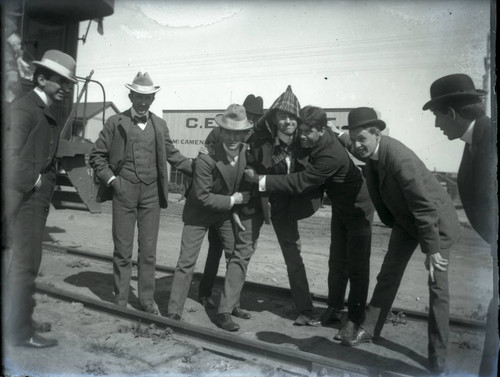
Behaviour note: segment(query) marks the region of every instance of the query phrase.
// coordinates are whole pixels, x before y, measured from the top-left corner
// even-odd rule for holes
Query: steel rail
[[[69,254],[102,261],[112,262],[112,256],[92,252],[69,247],[59,246],[44,243],[43,248],[56,252]],[[280,297],[290,298],[291,294],[288,288],[273,286],[263,284],[249,281],[245,281],[245,287],[249,288],[255,292],[261,292],[267,294],[271,294]],[[486,322],[454,316],[450,316],[449,320],[451,326],[474,329],[486,329]],[[428,317],[427,313],[406,308],[392,307],[392,312],[403,312],[407,318],[416,320],[427,321]],[[156,264],[156,271],[168,273],[175,273],[175,268]],[[312,299],[317,302],[323,303],[327,303],[327,296],[311,293]],[[219,284],[224,282],[224,278],[217,276],[216,280]],[[193,276],[200,278],[204,275],[196,271]],[[133,261],[133,265],[137,266],[137,261]]]
[[[277,361],[293,366],[305,369],[310,373],[315,372],[321,375],[339,375],[352,377],[373,376],[401,377],[407,375],[377,368],[362,366],[333,358],[321,356],[297,350],[286,348],[256,340],[243,338],[221,330],[215,330],[168,318],[124,307],[59,288],[43,283],[36,283],[35,287],[36,291],[65,301],[81,303],[86,307],[125,319],[136,321],[143,323],[154,324],[159,327],[169,327],[180,334],[215,345],[216,352],[234,358],[234,354],[229,351],[221,351],[220,346],[246,354],[243,360],[248,360],[248,355],[263,357],[268,360]],[[201,347],[210,351],[211,347]]]

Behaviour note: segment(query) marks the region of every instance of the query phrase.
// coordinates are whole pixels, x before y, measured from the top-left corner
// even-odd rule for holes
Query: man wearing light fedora
[[[90,155],[90,163],[100,181],[100,185],[97,195],[97,201],[101,202],[112,199],[113,208],[112,231],[114,245],[113,260],[115,303],[125,307],[128,303],[132,266],[131,260],[136,222],[138,231],[138,296],[140,309],[157,315],[159,311],[154,298],[155,286],[155,272],[157,241],[159,228],[160,209],[168,206],[168,186],[167,161],[178,170],[188,175],[192,174],[192,161],[181,154],[173,144],[165,121],[148,110],[161,87],[154,85],[148,73],[139,72],[131,84],[124,84],[130,90],[129,98],[132,103],[132,108],[109,118],[100,134]]]
[[[487,95],[486,91],[476,89],[471,78],[465,74],[452,74],[440,78],[433,82],[430,88],[431,99],[423,106],[423,110],[431,110],[435,116],[435,127],[441,129],[449,140],[461,139],[466,143],[458,172],[457,182],[459,193],[463,207],[471,225],[482,238],[491,245],[491,252],[493,259],[493,298],[490,302],[488,310],[486,334],[479,374],[481,376],[496,376],[499,344],[498,339],[498,280],[497,247],[498,213],[497,182],[496,171],[497,167],[496,129],[492,127],[490,118],[485,115],[483,98]]]
[[[209,153],[199,155],[195,162],[192,183],[188,192],[182,218],[184,223],[182,235],[180,253],[175,270],[168,306],[168,317],[177,320],[181,318],[185,303],[189,290],[195,266],[204,237],[210,227],[215,229],[224,249],[231,254],[234,247],[234,235],[231,217],[234,207],[248,201],[249,193],[238,192],[246,164],[246,152],[247,146],[243,141],[254,125],[247,118],[244,107],[236,104],[231,104],[224,113],[216,116],[215,120],[220,128],[220,134],[215,144],[209,147]],[[226,322],[231,323],[230,312],[228,318]]]
[[[223,246],[221,241],[218,237],[216,229],[212,226],[208,232],[209,247],[202,279],[201,279],[198,292],[199,300],[205,308],[210,309],[215,308],[215,304],[211,297],[214,284],[223,250]],[[255,125],[258,120],[263,114],[263,101],[262,97],[249,94],[242,103],[247,115],[247,119]],[[212,130],[205,141],[205,146],[214,146],[219,137],[221,128],[217,127]],[[233,311],[234,313],[245,318],[250,318],[250,314],[242,309],[239,308]],[[253,133],[251,129],[247,135],[245,143],[250,142]],[[227,262],[230,255],[227,249],[225,253]]]
[[[56,180],[56,161],[55,157],[59,138],[59,130],[57,122],[51,112],[51,105],[56,102],[61,102],[71,94],[73,85],[77,80],[75,76],[76,62],[72,57],[58,50],[47,50],[41,60],[32,62],[36,67],[33,78],[34,89],[12,103],[4,135],[4,180],[4,213],[8,229],[8,238],[12,238],[11,248],[12,252],[5,281],[4,324],[5,333],[13,344],[39,348],[57,345],[57,340],[40,337],[37,332],[50,330],[50,323],[34,323],[32,316],[35,303],[33,297],[35,281],[41,262],[43,233]]]
[[[429,272],[427,280],[429,289],[428,354],[431,371],[437,374],[445,372],[449,329],[449,314],[448,261],[451,247],[457,239],[460,232],[460,225],[451,199],[439,182],[414,152],[397,140],[380,133],[386,127],[385,122],[379,119],[372,108],[361,107],[353,110],[348,114],[348,125],[342,129],[348,129],[354,155],[367,162],[364,171],[370,196],[380,218],[384,224],[392,228],[388,249],[377,278],[377,282],[364,321],[352,337],[342,341],[345,345],[356,346],[363,342],[367,342],[379,335],[395,298],[408,262],[418,245],[426,256],[425,264]]]

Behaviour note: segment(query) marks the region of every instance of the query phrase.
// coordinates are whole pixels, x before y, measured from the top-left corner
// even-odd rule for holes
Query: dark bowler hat
[[[345,130],[349,130],[357,128],[362,127],[374,126],[378,128],[382,131],[387,127],[384,121],[378,119],[376,113],[373,108],[365,107],[360,107],[350,111],[348,115],[348,124],[340,128]]]
[[[476,89],[472,80],[467,74],[452,74],[438,79],[432,83],[430,90],[431,100],[426,103],[423,107],[423,110],[431,109],[437,104],[447,101],[452,101],[456,99],[466,99],[470,98],[472,100],[476,99],[487,94],[485,90]]]
[[[247,113],[249,113],[257,115],[263,115],[264,111],[263,110],[263,100],[261,96],[256,97],[252,94],[251,94],[246,97],[246,98],[243,103],[243,107],[245,108]]]

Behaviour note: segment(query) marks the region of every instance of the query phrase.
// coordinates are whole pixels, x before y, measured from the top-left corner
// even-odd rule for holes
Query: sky
[[[488,0],[460,0],[280,1],[141,1],[115,0],[114,15],[104,18],[104,35],[98,35],[96,23],[92,22],[85,45],[80,41],[77,58],[77,74],[85,77],[94,69],[93,79],[100,81],[105,87],[107,101],[111,101],[122,111],[130,107],[126,83],[131,83],[138,71],[148,72],[156,85],[161,87],[151,108],[160,117],[163,110],[194,109],[225,109],[232,103],[241,103],[249,93],[262,96],[266,108],[290,85],[302,106],[311,105],[329,108],[373,107],[388,126],[390,135],[414,150],[430,170],[457,172],[464,146],[461,140],[450,141],[435,127],[432,112],[422,110],[422,105],[430,99],[429,88],[432,82],[442,76],[454,73],[468,73],[478,88],[482,88],[488,35],[490,31],[490,5]],[[88,101],[103,101],[102,92],[98,86],[92,86],[88,94]],[[86,32],[88,21],[80,24],[80,34]],[[171,134],[175,138],[175,125],[169,125]]]

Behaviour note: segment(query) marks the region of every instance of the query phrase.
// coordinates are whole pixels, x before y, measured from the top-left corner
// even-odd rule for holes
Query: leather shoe
[[[159,309],[156,303],[152,303],[150,304],[149,304],[141,306],[141,310],[151,314],[158,315],[159,313]]]
[[[33,320],[32,321],[32,327],[35,332],[50,332],[51,330],[51,324],[48,322],[44,322]]]
[[[216,317],[216,324],[223,329],[227,331],[236,331],[240,329],[240,326],[232,321],[231,315],[228,313],[221,313],[223,314],[218,314]]]
[[[444,358],[437,356],[430,356],[429,358],[429,362],[430,366],[429,369],[433,375],[438,376],[443,376],[448,375],[449,371],[447,368],[446,364],[446,360]]]
[[[181,320],[181,316],[179,314],[175,313],[168,313],[166,316],[167,318],[178,321]]]
[[[311,326],[316,327],[321,326],[321,322],[317,319],[313,317],[312,312],[313,311],[306,311],[301,314],[297,318],[293,324],[295,326]]]
[[[231,314],[236,317],[238,318],[245,319],[249,319],[251,318],[251,314],[247,311],[244,310],[239,307],[235,307],[232,312]]]
[[[353,347],[357,346],[362,343],[368,342],[372,342],[373,336],[366,331],[366,330],[361,327],[359,327],[357,331],[350,337],[349,337],[342,339],[342,344],[345,345]]]
[[[342,327],[334,337],[334,340],[343,341],[341,340],[346,339],[353,338],[356,330],[357,330],[357,327],[355,323],[349,320],[342,326]]]
[[[204,296],[199,298],[200,303],[207,309],[215,309],[216,306],[214,302],[210,296]]]
[[[34,333],[31,337],[24,341],[14,344],[17,346],[25,347],[38,348],[43,348],[50,347],[58,345],[58,340],[54,339],[45,338],[39,335],[35,334]]]
[[[322,325],[325,326],[329,324],[339,323],[342,319],[343,313],[341,310],[337,309],[332,306],[330,306],[321,314],[320,319]]]

